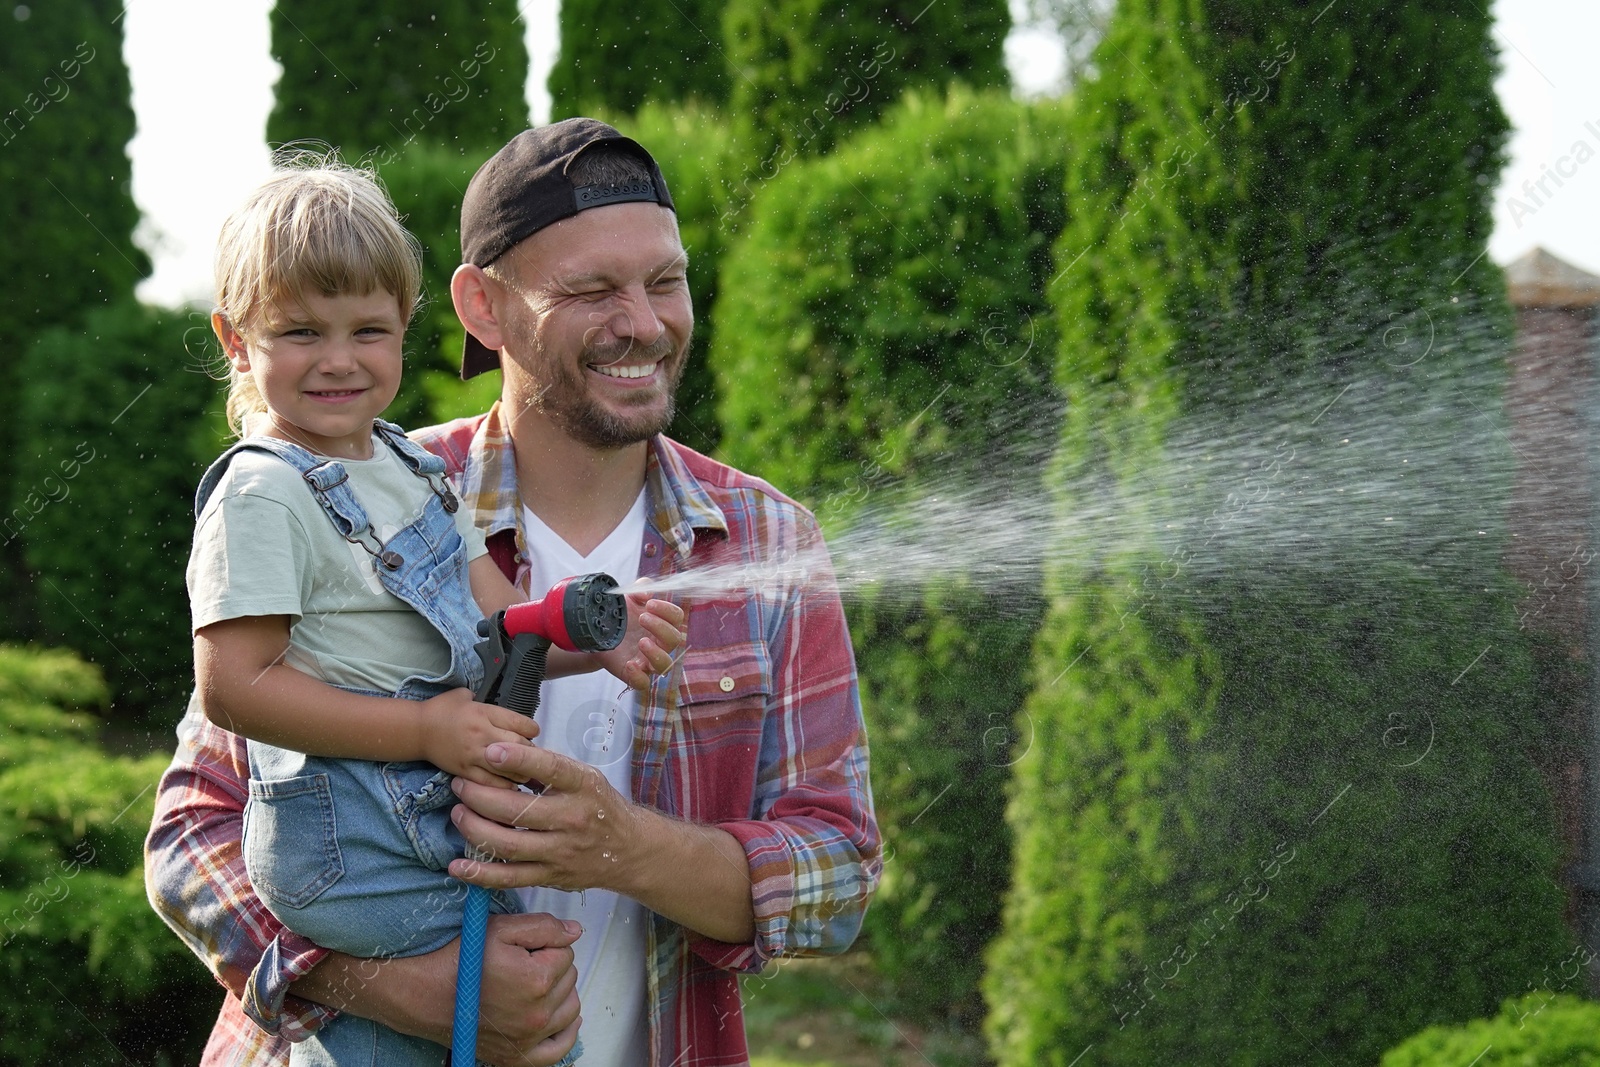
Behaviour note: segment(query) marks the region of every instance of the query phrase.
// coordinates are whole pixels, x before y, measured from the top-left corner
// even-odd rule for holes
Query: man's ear
[[[212,328],[223,349],[224,354],[234,369],[242,373],[247,373],[250,369],[247,344],[244,338],[229,320],[221,312],[213,312],[211,319]]]
[[[498,284],[476,265],[464,264],[455,269],[451,282],[451,296],[457,316],[469,333],[492,352],[503,348],[504,332],[494,305],[494,298],[500,291]]]

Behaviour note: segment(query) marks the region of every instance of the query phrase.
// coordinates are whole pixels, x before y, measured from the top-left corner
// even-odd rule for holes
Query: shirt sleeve
[[[717,967],[754,972],[776,957],[835,955],[852,945],[881,872],[881,841],[872,803],[866,738],[852,647],[842,605],[820,533],[811,520],[803,537],[823,563],[812,569],[808,583],[791,595],[774,650],[772,702],[763,728],[754,819],[718,823],[741,843],[749,861],[756,933],[752,944],[732,945],[691,935],[693,951]]]
[[[298,620],[302,615],[309,561],[309,541],[299,521],[286,505],[263,495],[244,493],[225,496],[203,514],[195,533],[187,575],[193,629],[238,617],[283,615]]]
[[[288,995],[289,986],[316,966],[328,952],[282,926],[257,898],[246,874],[242,848],[243,809],[247,795],[248,767],[244,739],[207,722],[193,698],[179,729],[179,744],[173,760],[159,783],[153,820],[145,845],[144,873],[148,898],[157,913],[208,967],[257,1028],[291,1041],[301,1040],[337,1014],[331,1009]]]

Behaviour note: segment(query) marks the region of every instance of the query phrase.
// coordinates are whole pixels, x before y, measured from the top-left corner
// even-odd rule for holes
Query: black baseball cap
[[[541,229],[590,208],[635,201],[653,202],[675,210],[660,169],[644,147],[602,122],[581,116],[521,132],[478,169],[467,189],[462,204],[461,235],[463,261],[484,268],[527,237]],[[635,154],[646,167],[651,178],[612,185],[574,186],[567,173],[573,162],[586,151],[600,145],[613,145]],[[461,377],[465,379],[499,367],[499,355],[466,332]]]

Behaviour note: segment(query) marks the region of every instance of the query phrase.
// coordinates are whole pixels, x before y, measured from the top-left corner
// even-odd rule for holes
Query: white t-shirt
[[[544,887],[519,890],[524,909],[578,921],[585,931],[574,946],[582,1021],[583,1067],[644,1067],[648,1049],[646,998],[647,909],[631,899],[609,891],[589,890],[579,894]],[[544,682],[536,718],[541,730],[535,743],[601,769],[612,786],[623,796],[633,799],[631,779],[632,743],[639,706],[637,695],[609,672],[599,671]],[[531,571],[529,590],[536,597],[568,576],[603,571],[625,586],[637,580],[645,526],[645,498],[643,491],[626,517],[587,557],[581,555],[525,507],[521,516]]]

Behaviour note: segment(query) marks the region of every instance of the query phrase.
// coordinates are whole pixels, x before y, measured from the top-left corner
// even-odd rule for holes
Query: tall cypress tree
[[[1058,382],[1069,402],[1052,484],[1062,515],[1115,514],[1109,535],[1090,547],[1058,544],[1025,725],[1036,743],[1016,767],[1009,816],[1016,839],[1013,885],[987,983],[992,1048],[1001,1064],[1183,1064],[1372,1063],[1386,1046],[1428,1024],[1487,1014],[1565,956],[1553,821],[1529,754],[1543,730],[1530,699],[1530,664],[1501,567],[1509,460],[1496,423],[1509,325],[1500,273],[1482,256],[1507,124],[1492,90],[1496,64],[1486,12],[1437,0],[1398,6],[1364,0],[1287,9],[1254,0],[1131,0],[1118,9],[1075,106],[1067,226],[1057,247]]]
[[[1002,46],[1012,24],[1006,0],[970,0],[931,4],[923,0],[895,0],[886,4],[821,5],[807,0],[729,0],[722,20],[730,73],[732,107],[747,179],[729,194],[736,206],[747,200],[756,184],[773,176],[795,158],[826,153],[847,132],[873,121],[907,89],[920,86],[941,89],[953,80],[978,89],[1009,85]]]
[[[385,159],[416,142],[455,146],[465,151],[502,143],[529,124],[524,91],[528,73],[528,58],[516,5],[510,0],[487,0],[481,3],[440,3],[435,0],[390,0],[354,7],[296,0],[279,0],[271,13],[272,55],[283,67],[267,129],[268,141],[275,143],[304,139],[324,141],[342,149],[347,160],[376,151]]]
[[[587,114],[614,116],[635,113],[645,102],[678,103],[694,99],[703,104],[722,104],[727,97],[727,64],[721,37],[723,0],[691,0],[621,11],[614,5],[587,0],[563,0],[559,15],[560,50],[547,83],[552,102],[552,120]]]
[[[59,3],[14,6],[0,15],[0,98],[6,109],[0,116],[0,214],[7,240],[0,242],[0,276],[6,279],[6,299],[0,303],[0,395],[14,403],[20,392],[19,363],[30,339],[46,327],[78,323],[88,311],[129,298],[151,264],[131,238],[139,215],[130,193],[131,165],[125,147],[135,131],[128,73],[122,58],[121,4],[115,0],[63,0]],[[0,631],[19,632],[27,616],[19,574],[19,542],[9,533],[0,538],[0,593],[7,605]],[[0,498],[9,516],[19,487],[47,473],[61,456],[46,460],[43,471],[8,462],[0,473]],[[0,455],[17,457],[17,418],[0,418]]]
[[[718,454],[766,477],[816,510],[830,539],[847,538],[840,567],[859,576],[860,556],[849,554],[849,538],[892,539],[862,531],[925,514],[918,498],[990,492],[981,510],[992,517],[1006,509],[994,488],[1007,475],[1021,485],[1035,486],[1061,411],[1050,377],[1054,346],[1045,294],[1052,267],[1048,249],[1062,222],[1060,190],[1067,146],[1058,104],[1022,105],[999,93],[952,92],[948,99],[911,94],[877,126],[857,133],[826,158],[805,160],[781,175],[752,207],[750,225],[728,253],[711,360],[718,377],[725,434]],[[999,599],[953,561],[943,580],[913,589],[889,575],[879,596],[855,588],[848,603],[872,750],[873,792],[887,846],[883,882],[865,921],[874,961],[895,990],[898,1008],[971,1025],[982,1015],[978,984],[984,946],[996,932],[1010,853],[1002,815],[1013,718],[1029,689],[1024,664],[1043,605],[1036,591]],[[925,542],[888,549],[915,555],[930,548]],[[1037,589],[1037,568],[1016,585]]]

